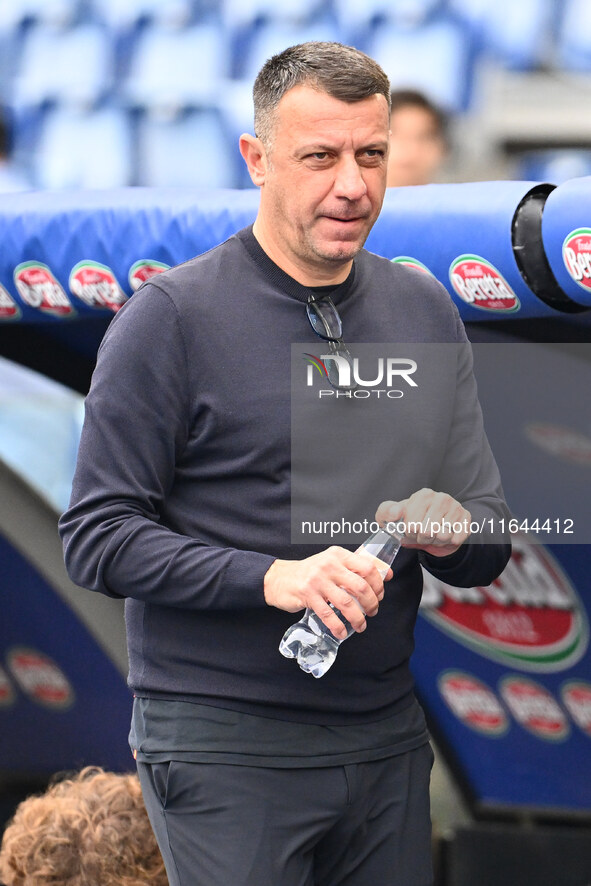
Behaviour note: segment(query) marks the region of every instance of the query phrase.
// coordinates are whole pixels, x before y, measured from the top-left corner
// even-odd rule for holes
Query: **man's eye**
[[[382,150],[378,149],[369,149],[365,152],[367,156],[372,158],[377,157],[381,157],[385,154]]]
[[[320,160],[321,161],[327,159],[328,155],[328,152],[324,152],[322,151],[320,152],[315,152],[311,154],[311,157],[316,160]]]

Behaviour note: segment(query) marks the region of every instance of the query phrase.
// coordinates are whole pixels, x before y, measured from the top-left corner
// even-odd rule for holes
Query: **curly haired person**
[[[13,818],[5,830],[0,851],[0,877],[5,886],[109,886],[167,886],[168,882],[161,856],[148,820],[137,775],[106,772],[97,767],[87,767],[74,777],[51,785],[43,795],[29,797],[20,803]]]

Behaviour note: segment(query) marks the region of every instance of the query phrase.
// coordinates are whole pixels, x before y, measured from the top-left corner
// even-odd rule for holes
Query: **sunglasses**
[[[323,361],[326,367],[328,380],[332,387],[338,390],[353,390],[357,388],[357,384],[352,380],[353,359],[342,338],[342,320],[330,296],[326,295],[316,297],[311,292],[307,300],[306,311],[309,322],[315,334],[327,342],[329,351],[336,357],[344,358],[350,368],[350,380],[348,384],[341,383],[341,375],[338,369],[338,361],[329,357]]]

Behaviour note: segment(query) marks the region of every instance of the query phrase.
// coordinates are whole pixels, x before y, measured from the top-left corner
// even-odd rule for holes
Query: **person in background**
[[[20,803],[13,818],[5,830],[0,850],[0,877],[5,886],[146,886],[168,886],[164,865],[146,813],[138,778],[135,774],[118,774],[105,771],[98,767],[87,767],[75,776],[51,785],[44,794],[30,797]]]
[[[11,135],[9,123],[7,118],[0,108],[0,193],[7,193],[30,190],[32,189],[32,184],[26,177],[22,171],[14,162],[11,155]]]
[[[447,115],[421,92],[413,90],[395,90],[391,92],[390,135],[390,146],[388,163],[387,186],[392,187],[428,184],[435,180],[449,150],[448,131],[449,123]]]

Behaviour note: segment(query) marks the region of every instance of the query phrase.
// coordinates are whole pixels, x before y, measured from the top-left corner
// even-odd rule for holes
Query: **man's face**
[[[391,132],[390,139],[390,152],[388,166],[388,187],[426,184],[431,183],[444,159],[446,150],[444,140],[437,128],[437,123],[429,111],[418,106],[408,105],[393,111],[390,123]]]
[[[383,95],[375,95],[357,102],[343,102],[308,86],[296,86],[284,95],[277,108],[273,142],[268,153],[261,197],[261,207],[255,231],[266,251],[281,267],[301,282],[313,285],[348,271],[350,262],[362,247],[381,209],[386,183],[389,119],[387,101]]]

